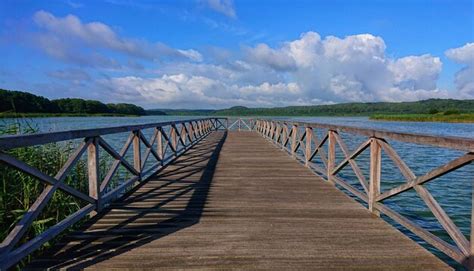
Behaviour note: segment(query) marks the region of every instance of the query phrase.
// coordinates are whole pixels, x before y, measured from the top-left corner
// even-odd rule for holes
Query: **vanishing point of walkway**
[[[123,200],[112,205],[81,230],[67,235],[54,247],[33,263],[30,268],[93,268],[102,270],[111,268],[212,269],[270,269],[293,270],[297,269],[348,270],[382,269],[387,270],[445,270],[450,268],[433,255],[334,187],[318,178],[309,170],[254,132],[215,132],[192,148],[147,183],[128,194]]]

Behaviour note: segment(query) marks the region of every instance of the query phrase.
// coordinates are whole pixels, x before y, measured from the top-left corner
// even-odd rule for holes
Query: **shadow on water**
[[[197,224],[202,216],[212,181],[215,167],[217,163],[219,155],[227,134],[217,132],[212,134],[202,142],[193,147],[161,172],[123,197],[94,218],[79,231],[67,235],[54,246],[37,259],[32,262],[28,269],[62,268],[81,269],[114,257],[191,226]]]

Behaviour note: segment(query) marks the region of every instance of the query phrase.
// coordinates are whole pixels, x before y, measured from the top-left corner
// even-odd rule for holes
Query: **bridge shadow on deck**
[[[214,132],[181,156],[155,176],[150,177],[149,181],[144,183],[128,193],[90,221],[78,231],[69,234],[62,238],[57,244],[31,263],[27,269],[82,269],[124,253],[181,230],[194,225],[200,221],[206,202],[221,149],[227,136],[227,132]]]

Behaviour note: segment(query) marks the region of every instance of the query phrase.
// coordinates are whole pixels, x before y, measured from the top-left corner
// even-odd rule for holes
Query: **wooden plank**
[[[316,176],[308,169],[255,133],[243,132],[229,132],[222,145],[224,133],[216,131],[187,152],[142,186],[111,206],[101,217],[79,231],[69,235],[31,264],[30,268],[142,269],[148,268],[177,269],[314,270],[368,270],[449,270],[448,266],[424,249],[379,218],[372,215],[362,206],[343,193]]]

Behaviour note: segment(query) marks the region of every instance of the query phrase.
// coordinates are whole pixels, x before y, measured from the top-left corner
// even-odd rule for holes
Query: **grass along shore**
[[[371,120],[396,121],[401,121],[424,122],[438,122],[461,123],[474,123],[474,113],[449,114],[437,113],[439,114],[398,114],[394,115],[384,114],[378,114],[370,116]]]

